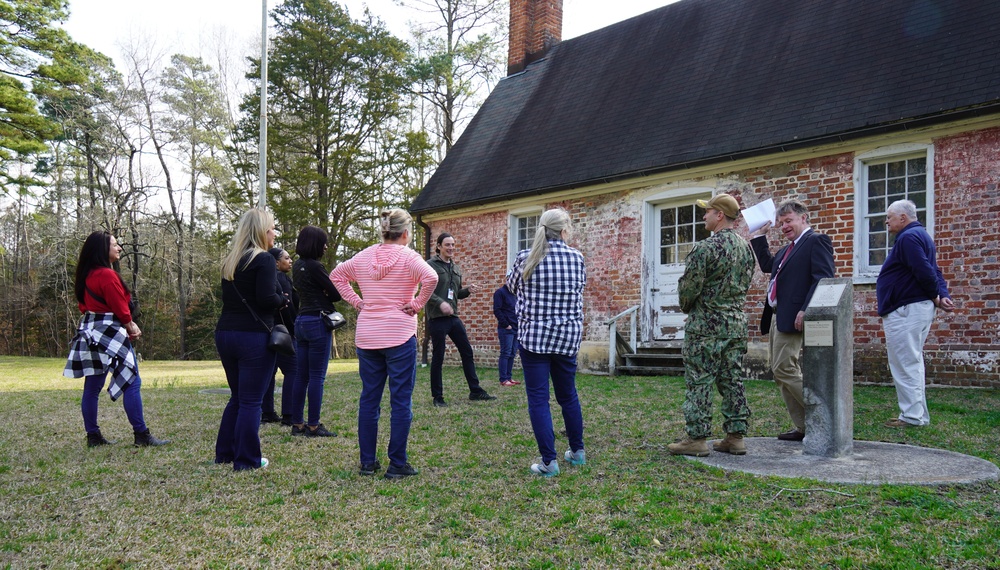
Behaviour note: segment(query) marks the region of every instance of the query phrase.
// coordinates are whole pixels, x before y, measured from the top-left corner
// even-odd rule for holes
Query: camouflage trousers
[[[746,399],[742,376],[742,358],[747,348],[747,338],[720,338],[686,334],[682,351],[685,367],[686,392],[683,407],[687,433],[692,439],[708,438],[712,433],[713,383],[722,397],[721,411],[724,419],[723,426],[726,433],[746,434],[751,413]]]

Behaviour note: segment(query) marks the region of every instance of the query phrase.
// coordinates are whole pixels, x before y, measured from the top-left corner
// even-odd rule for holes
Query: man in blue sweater
[[[930,423],[925,394],[925,369],[923,359],[923,348],[937,308],[950,312],[955,308],[936,258],[936,249],[932,239],[917,219],[916,205],[910,200],[901,200],[892,203],[886,210],[886,224],[888,231],[896,236],[895,242],[883,264],[876,283],[878,311],[883,321],[890,370],[895,384],[900,412],[897,418],[886,421],[888,427],[924,426]]]

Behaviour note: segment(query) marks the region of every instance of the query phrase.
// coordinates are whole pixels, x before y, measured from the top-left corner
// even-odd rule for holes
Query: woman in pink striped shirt
[[[432,294],[437,283],[437,273],[413,250],[408,247],[412,236],[412,219],[404,209],[392,209],[381,212],[380,221],[383,243],[371,246],[336,267],[329,277],[344,299],[359,311],[356,330],[356,344],[359,361],[359,372],[363,386],[359,402],[358,435],[360,451],[360,475],[373,475],[382,467],[375,457],[381,399],[388,379],[391,411],[388,451],[389,465],[384,476],[388,479],[397,479],[418,474],[408,463],[407,443],[412,417],[411,403],[416,374],[416,347],[417,315]],[[349,283],[356,283],[361,293],[360,297]]]

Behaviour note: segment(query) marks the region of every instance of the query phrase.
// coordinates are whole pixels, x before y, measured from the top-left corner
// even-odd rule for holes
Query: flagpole
[[[262,0],[262,22],[260,80],[260,136],[258,149],[259,153],[259,190],[258,207],[262,209],[266,208],[267,162],[267,116],[266,112],[267,106],[267,0]]]

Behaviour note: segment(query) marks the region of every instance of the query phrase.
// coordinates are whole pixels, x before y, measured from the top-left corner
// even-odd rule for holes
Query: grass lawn
[[[271,464],[267,469],[240,473],[213,463],[215,435],[227,396],[199,392],[227,386],[218,362],[144,362],[141,366],[146,421],[155,436],[174,440],[163,448],[134,448],[122,404],[101,396],[99,424],[114,446],[87,449],[79,409],[82,381],[62,378],[63,359],[3,358],[0,366],[0,568],[261,568],[883,568],[1000,568],[1000,483],[967,486],[853,486],[729,473],[668,454],[665,446],[683,434],[681,378],[578,376],[586,428],[587,465],[576,469],[562,462],[563,474],[550,480],[533,477],[527,469],[538,453],[529,425],[523,387],[499,388],[495,369],[480,370],[484,385],[500,400],[470,403],[460,368],[445,369],[445,409],[432,407],[426,367],[418,373],[409,453],[420,476],[397,482],[357,475],[356,406],[360,389],[356,362],[331,362],[321,420],[341,437],[324,439],[291,438],[289,429],[271,424],[261,428],[262,447]],[[932,425],[923,429],[884,429],[882,422],[896,413],[893,387],[855,387],[855,438],[943,448],[1000,462],[1000,390],[929,389]],[[770,382],[751,381],[746,385],[753,414],[750,436],[769,436],[790,427],[778,393]],[[378,455],[384,466],[389,415],[386,395]],[[557,436],[560,455],[566,438]]]

